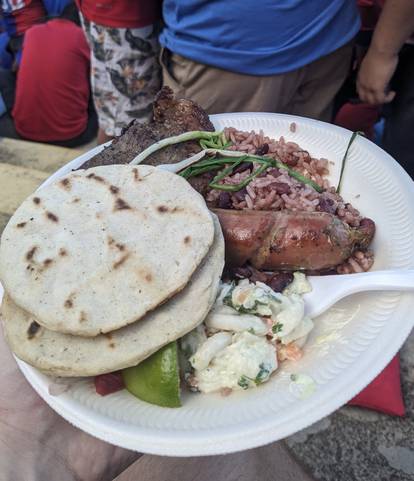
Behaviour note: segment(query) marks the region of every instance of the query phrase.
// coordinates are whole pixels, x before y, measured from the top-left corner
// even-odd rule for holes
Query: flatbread
[[[44,327],[61,332],[84,336],[93,336],[120,328],[136,321],[184,288],[188,281],[207,253],[213,241],[214,229],[212,218],[203,198],[180,176],[148,166],[111,165],[73,172],[56,182],[41,189],[25,200],[12,217],[3,233],[0,246],[0,279],[16,304],[35,316]]]
[[[224,242],[220,226],[216,219],[216,228],[215,241],[208,254],[183,291],[138,322],[111,333],[89,338],[58,333],[39,326],[34,317],[17,306],[12,300],[9,295],[5,294],[1,309],[1,316],[6,339],[13,352],[21,359],[50,375],[63,376],[92,376],[136,365],[166,344],[181,337],[201,323],[207,315],[215,300],[224,263]]]

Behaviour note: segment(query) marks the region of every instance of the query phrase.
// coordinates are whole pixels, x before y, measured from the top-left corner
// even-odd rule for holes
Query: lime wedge
[[[122,370],[122,375],[126,389],[132,394],[138,398],[149,403],[164,407],[181,407],[180,392],[180,385],[178,359],[177,344],[175,341],[165,346],[148,358],[136,366]]]

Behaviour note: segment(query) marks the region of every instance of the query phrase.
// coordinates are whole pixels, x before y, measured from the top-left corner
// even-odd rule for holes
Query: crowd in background
[[[414,178],[414,155],[410,140],[410,129],[414,122],[414,2],[410,0],[228,0],[99,0],[75,0],[2,0],[2,31],[0,39],[0,135],[73,147],[82,145],[94,139],[101,143],[121,134],[123,128],[135,119],[145,123],[151,116],[151,103],[161,85],[169,85],[178,96],[192,98],[209,113],[244,111],[261,111],[294,114],[336,123],[355,131],[364,131],[369,138],[378,141]]]

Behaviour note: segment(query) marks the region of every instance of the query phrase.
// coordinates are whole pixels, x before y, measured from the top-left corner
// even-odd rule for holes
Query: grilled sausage
[[[271,211],[212,209],[219,217],[225,240],[226,250],[226,262],[229,267],[241,266],[248,262],[256,268],[270,270],[322,270],[331,268],[343,262],[357,249],[367,249],[375,233],[375,223],[369,219],[362,219],[360,228],[352,228],[330,213],[322,212],[301,212],[285,211],[275,212]]]

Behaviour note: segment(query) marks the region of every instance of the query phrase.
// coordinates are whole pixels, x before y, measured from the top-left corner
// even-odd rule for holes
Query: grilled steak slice
[[[128,125],[119,137],[115,138],[110,146],[84,163],[80,168],[84,169],[102,165],[129,163],[137,155],[151,145],[160,140],[169,137],[195,130],[214,131],[214,128],[207,114],[199,105],[188,99],[175,99],[172,90],[168,87],[163,87],[155,98],[153,106],[153,120],[144,124],[140,124],[135,120]],[[178,162],[201,150],[197,141],[190,141],[167,147],[153,154],[145,160],[144,164],[157,165]]]

